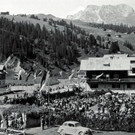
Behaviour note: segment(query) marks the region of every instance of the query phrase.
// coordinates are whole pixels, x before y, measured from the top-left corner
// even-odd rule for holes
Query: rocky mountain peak
[[[84,11],[81,11],[71,16],[72,15],[67,16],[67,19],[75,20],[76,19],[81,20],[86,22],[90,22],[101,23],[101,22],[108,23],[118,24],[123,23],[123,24],[135,25],[135,21],[134,24],[133,23],[133,17],[131,22],[130,19],[128,19],[135,15],[135,12],[133,8],[125,4],[120,4],[118,5],[102,5],[104,6],[89,5],[87,6]]]
[[[88,5],[84,11],[89,11],[94,10],[95,11],[99,9],[100,7],[101,6],[92,5]]]

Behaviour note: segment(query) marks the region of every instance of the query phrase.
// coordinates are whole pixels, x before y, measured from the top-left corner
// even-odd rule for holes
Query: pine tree
[[[114,43],[113,41],[110,47],[109,51],[110,55],[112,53],[118,53],[116,52],[120,51],[119,44],[118,46],[118,41],[115,41]]]

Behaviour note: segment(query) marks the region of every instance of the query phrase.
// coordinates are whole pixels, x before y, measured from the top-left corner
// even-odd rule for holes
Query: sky
[[[126,4],[134,8],[135,10],[135,0],[1,0],[0,5],[0,12],[2,12],[9,11],[11,15],[14,14],[36,14],[40,13],[47,14],[51,14],[57,17],[64,18],[66,18],[67,15],[76,13],[77,11],[82,10],[88,5],[100,5],[98,6],[105,5],[113,5],[122,4],[120,3]]]

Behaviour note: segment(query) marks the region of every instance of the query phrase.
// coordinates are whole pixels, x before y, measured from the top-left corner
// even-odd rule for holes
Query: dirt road
[[[28,135],[58,135],[57,131],[58,127],[49,128],[44,130],[43,129],[42,131],[40,127],[36,127],[36,128],[27,129],[26,132]]]
[[[58,135],[57,131],[58,127],[55,127],[44,130],[40,130],[42,129],[39,127],[35,128],[33,128],[26,130],[26,134],[27,133],[31,135]],[[106,132],[100,131],[102,132],[94,132],[93,135],[135,135],[135,133],[120,132],[115,132],[117,131],[111,132]]]

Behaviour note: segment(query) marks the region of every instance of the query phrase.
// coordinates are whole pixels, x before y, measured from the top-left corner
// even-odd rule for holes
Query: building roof
[[[128,57],[128,54],[107,54],[103,56],[103,58],[107,58],[112,57],[119,58],[120,57],[124,58]]]
[[[131,67],[130,62],[131,58],[127,57],[127,55],[123,54],[124,55],[119,54],[121,55],[117,54],[119,55],[106,55],[103,57],[92,57],[86,60],[82,60],[81,63],[80,70],[93,71],[99,71],[103,70],[103,71],[107,70],[112,71],[116,70],[115,71],[129,70],[131,69],[130,65]],[[135,61],[135,58],[134,59]]]

